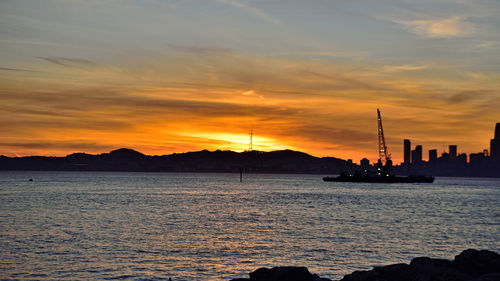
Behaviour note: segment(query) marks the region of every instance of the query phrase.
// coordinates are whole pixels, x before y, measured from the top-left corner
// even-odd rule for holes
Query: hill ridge
[[[44,156],[9,157],[4,156],[0,157],[0,170],[82,171],[129,171],[162,172],[238,172],[242,167],[246,172],[277,173],[303,173],[320,174],[339,173],[347,161],[333,157],[316,157],[303,152],[291,150],[279,150],[267,152],[254,150],[250,151],[238,152],[227,150],[217,150],[211,151],[207,150],[159,155],[146,155],[131,148],[118,148],[107,153],[97,154],[90,154],[82,152],[72,153],[62,157]]]

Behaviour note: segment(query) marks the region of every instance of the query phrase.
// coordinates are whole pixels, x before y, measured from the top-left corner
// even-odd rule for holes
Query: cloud
[[[481,41],[479,42],[478,42],[475,46],[479,48],[491,48],[496,46],[497,44],[496,42],[492,41]]]
[[[18,148],[29,149],[66,149],[84,151],[86,152],[99,150],[102,151],[108,151],[117,147],[115,147],[92,142],[70,141],[65,141],[56,140],[52,141],[45,141],[15,142],[0,142],[0,147]]]
[[[39,118],[30,118],[26,120],[22,117],[22,122],[44,126],[41,124],[53,125],[58,124],[62,126],[74,126],[97,129],[105,128],[116,129],[127,125],[126,120],[133,120],[146,114],[153,117],[164,116],[189,118],[193,117],[215,118],[257,116],[264,118],[280,118],[280,116],[294,116],[300,110],[284,106],[279,107],[268,105],[237,104],[234,100],[218,101],[189,100],[173,97],[169,99],[168,95],[177,96],[178,93],[169,92],[167,96],[151,97],[131,94],[113,90],[90,89],[85,89],[41,92],[31,91],[23,91],[22,95],[13,91],[3,91],[3,97],[5,102],[19,105],[16,109],[0,108],[4,112],[9,112],[9,116],[39,116]],[[46,110],[40,110],[36,108],[43,108]]]
[[[54,64],[67,67],[76,66],[93,66],[97,64],[89,60],[77,58],[54,57],[38,57],[38,58]]]
[[[272,23],[275,24],[281,24],[280,22],[268,14],[261,10],[255,7],[244,4],[235,0],[216,0],[217,2],[225,4],[242,9],[262,19]]]
[[[22,72],[39,72],[37,71],[25,69],[13,68],[12,68],[0,67],[0,71],[5,71]]]
[[[188,53],[199,54],[232,54],[234,50],[227,48],[203,47],[197,46],[188,46],[182,45],[168,44],[168,48],[174,51],[184,52]]]
[[[404,65],[393,65],[383,66],[382,69],[385,72],[392,72],[409,71],[413,71],[422,70],[428,68],[428,66],[424,65],[414,65],[406,64]]]
[[[10,44],[17,45],[38,46],[45,47],[64,47],[74,49],[90,49],[89,47],[81,45],[75,45],[67,44],[52,42],[38,41],[30,40],[0,39],[0,43]]]
[[[423,37],[432,38],[440,38],[459,37],[469,35],[475,32],[475,27],[472,23],[468,22],[461,18],[456,16],[451,17],[443,19],[436,19],[416,20],[410,21],[394,20],[392,21],[403,25],[407,27],[413,33]]]
[[[304,52],[274,53],[274,55],[284,56],[289,57],[295,57],[299,56],[308,57],[340,57],[349,58],[362,59],[366,57],[368,53],[363,52],[359,51],[317,51],[313,52]]]
[[[493,76],[486,81],[456,75],[460,70],[417,62],[398,65],[364,65],[304,58],[288,58],[242,54],[232,50],[197,46],[169,45],[175,56],[168,51],[163,55],[154,54],[122,61],[120,65],[112,67],[96,64],[91,71],[81,71],[81,67],[48,67],[43,71],[50,74],[50,80],[43,80],[44,76],[25,73],[18,83],[3,84],[0,88],[2,100],[0,112],[4,117],[0,125],[5,128],[0,141],[7,143],[36,141],[42,143],[51,143],[56,139],[73,140],[113,147],[136,147],[145,152],[159,154],[208,148],[246,149],[245,145],[236,143],[227,135],[242,135],[245,141],[249,129],[254,128],[255,135],[274,140],[278,143],[320,156],[332,155],[347,158],[376,155],[376,107],[383,107],[392,151],[399,151],[399,139],[434,136],[425,144],[454,138],[457,130],[454,124],[467,123],[466,131],[474,128],[479,121],[470,124],[464,121],[478,110],[496,120],[499,116],[497,108],[481,106],[483,102],[498,105],[494,98],[499,96],[497,79]],[[48,57],[53,65],[88,65],[88,60],[58,57]],[[482,96],[471,93],[456,94],[481,88]],[[16,153],[28,150],[21,147],[7,149]],[[195,135],[204,136],[194,140],[185,137]],[[217,143],[211,135],[223,136]],[[60,151],[73,152],[71,148],[62,147]],[[446,127],[450,120],[454,122],[450,128]],[[40,147],[38,151],[49,153],[44,148]]]
[[[488,91],[474,90],[470,90],[468,91],[464,91],[456,93],[451,95],[448,99],[449,102],[454,104],[459,103],[465,103],[469,104],[474,101],[483,100],[484,96],[489,94],[494,96],[494,92]]]

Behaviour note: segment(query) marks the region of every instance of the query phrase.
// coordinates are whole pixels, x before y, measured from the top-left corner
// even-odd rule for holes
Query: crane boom
[[[380,111],[381,110],[377,109],[378,117],[378,130],[379,150],[379,158],[383,163],[381,164],[386,164],[390,159],[385,142],[385,139],[383,131],[382,121]]]

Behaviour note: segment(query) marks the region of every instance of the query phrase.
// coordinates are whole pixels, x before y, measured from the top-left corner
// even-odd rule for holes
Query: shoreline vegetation
[[[452,260],[424,257],[413,258],[409,264],[402,263],[376,267],[370,270],[360,271],[356,271],[343,277],[340,281],[500,281],[500,254],[487,250],[482,250],[468,249],[459,254]],[[261,268],[249,273],[249,278],[240,278],[232,279],[229,281],[333,281],[327,278],[323,278],[315,274],[310,273],[306,267],[275,267],[273,268]]]

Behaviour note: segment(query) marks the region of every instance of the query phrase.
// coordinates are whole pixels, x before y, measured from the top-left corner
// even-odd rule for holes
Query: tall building
[[[415,150],[412,150],[411,155],[412,164],[420,164],[422,161],[422,145],[417,145],[415,148]]]
[[[405,166],[409,166],[411,162],[411,143],[409,139],[404,139],[404,164]]]
[[[363,158],[362,160],[361,158],[360,165],[360,166],[364,168],[368,168],[370,166],[370,162],[367,158]]]
[[[437,161],[437,149],[431,149],[433,150],[429,150],[429,162],[432,162],[430,163]]]
[[[491,139],[490,144],[490,156],[492,160],[500,161],[500,123],[497,123],[496,122],[494,139]]]
[[[417,145],[415,149],[417,152],[417,160],[418,162],[422,162],[422,155],[423,151],[422,149],[422,145]]]
[[[457,145],[449,145],[449,152],[450,158],[454,159],[457,158]]]

